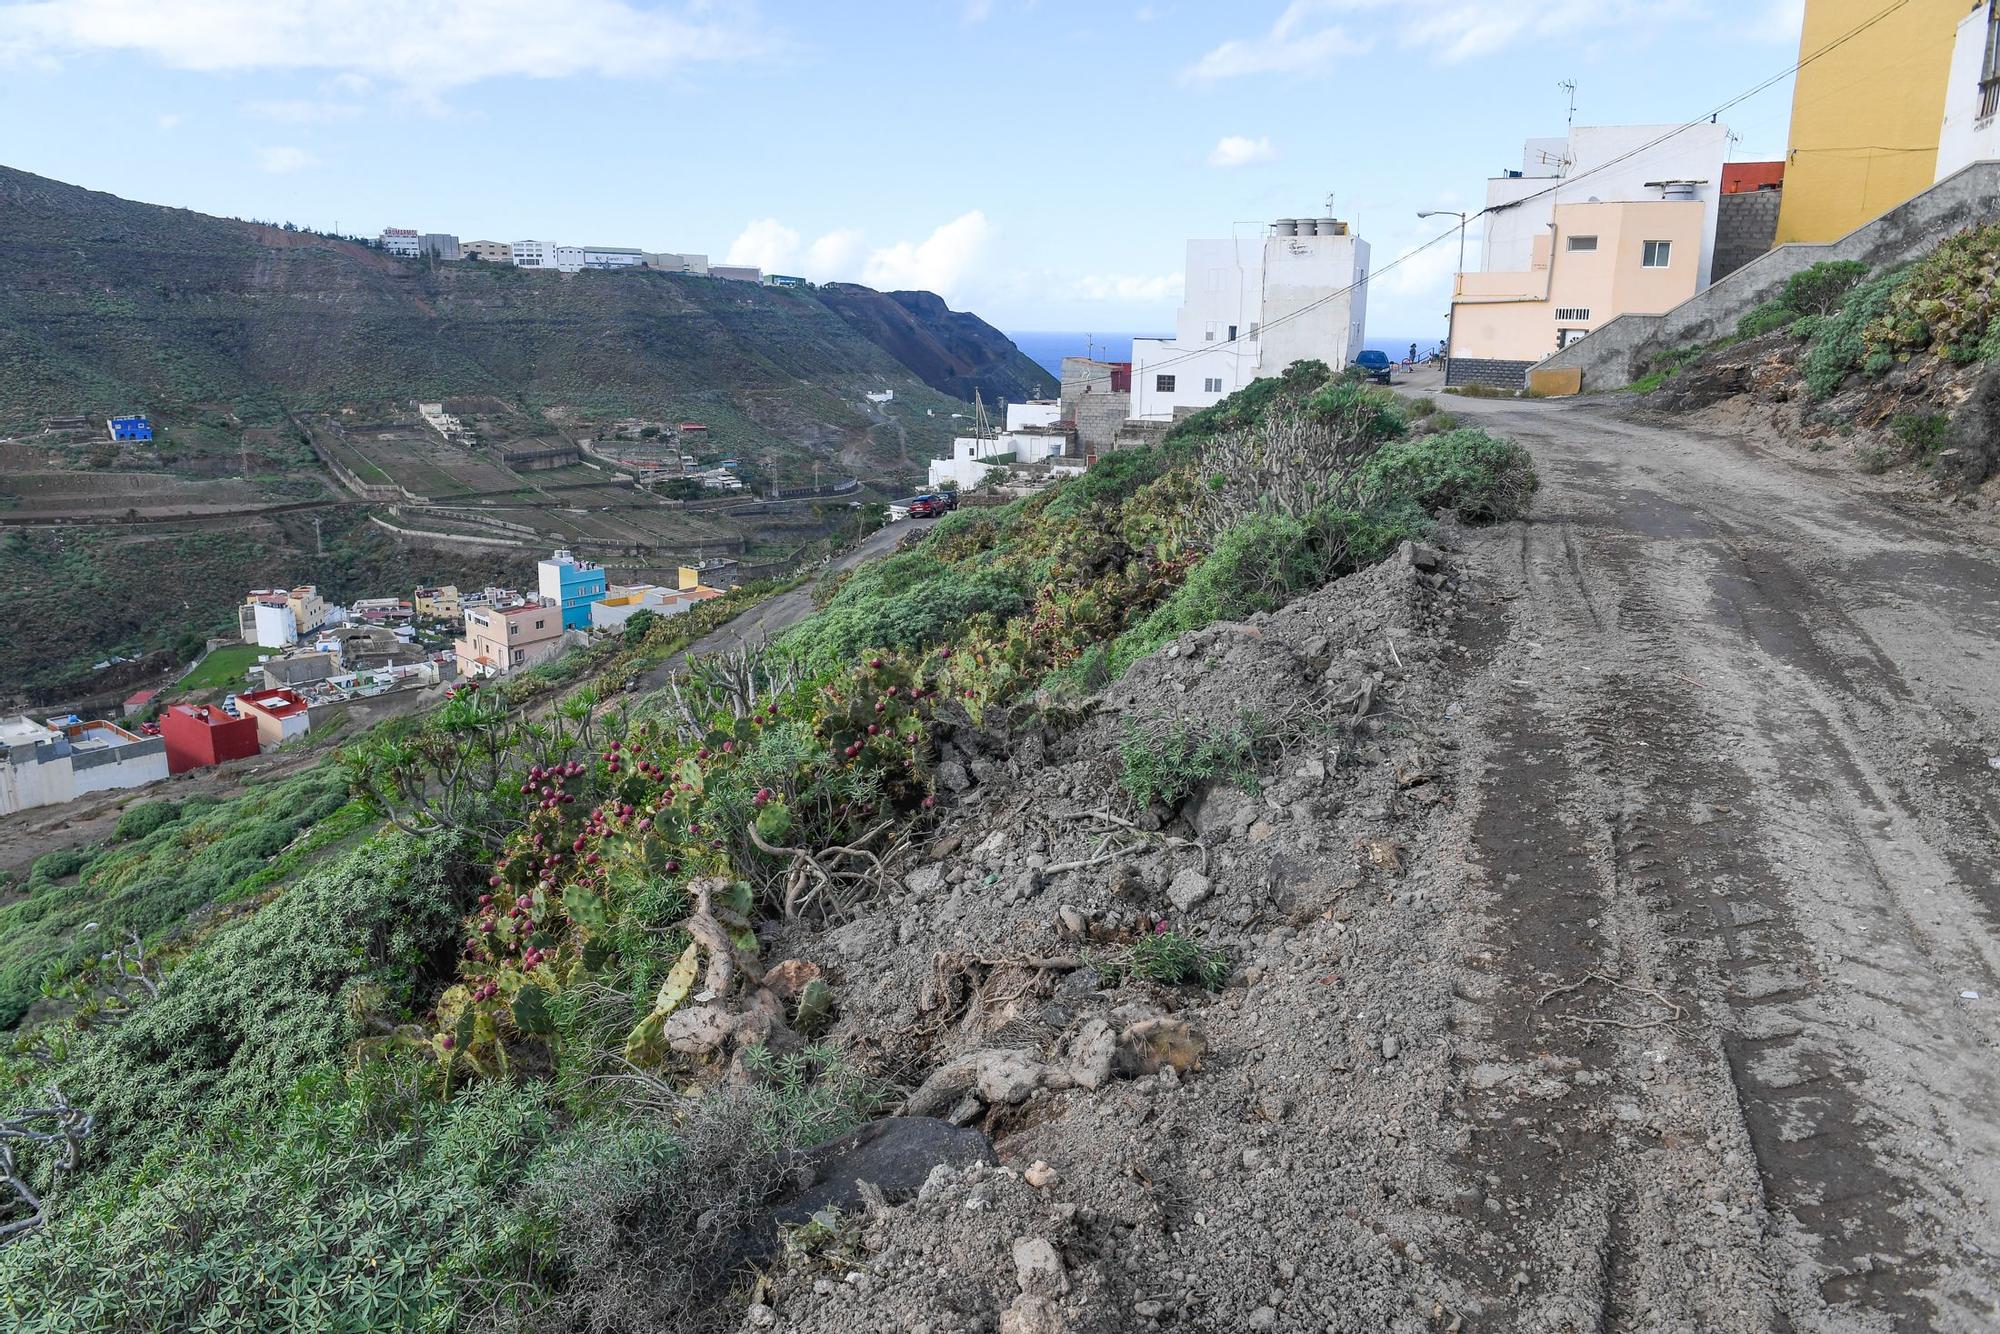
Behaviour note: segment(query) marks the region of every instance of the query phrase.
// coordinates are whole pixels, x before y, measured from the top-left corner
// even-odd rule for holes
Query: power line
[[[1571,177],[1557,178],[1552,185],[1499,206],[1489,205],[1460,223],[1462,229],[1473,219],[1528,203],[1646,152],[1687,131],[1717,119],[1721,113],[1757,95],[1836,50],[1905,6],[1912,0],[1894,0],[1888,6],[1824,46],[1695,119],[1672,128],[1665,133]],[[1461,229],[1453,229],[1441,233],[1397,257],[1381,269],[1292,311],[1259,325],[1259,335],[1271,327],[1297,319],[1396,269]],[[1149,373],[1168,369],[1248,339],[1250,335],[1244,334],[1195,349],[1147,367]],[[1086,385],[1111,382],[1108,375],[1069,383]]]

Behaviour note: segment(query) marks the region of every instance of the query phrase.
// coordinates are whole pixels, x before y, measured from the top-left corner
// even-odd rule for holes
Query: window
[[[1232,342],[1236,340],[1238,336],[1238,326],[1232,324],[1227,327],[1227,339]]]
[[[1203,382],[1204,393],[1218,393],[1222,392],[1223,383],[1221,377],[1206,377]]]
[[[1215,322],[1211,321],[1205,323],[1204,328],[1204,341],[1209,342],[1216,341],[1217,333],[1217,327]]]
[[[1595,251],[1598,246],[1598,237],[1594,235],[1573,235],[1567,238],[1566,249],[1571,252],[1588,251]]]
[[[1248,337],[1253,338],[1257,338],[1260,327],[1260,322],[1252,322],[1249,327]]]
[[[1588,331],[1584,329],[1568,328],[1558,330],[1557,349],[1561,350],[1585,336]]]
[[[1171,393],[1175,391],[1176,383],[1176,377],[1172,375],[1163,375],[1156,375],[1155,382],[1156,392],[1165,393]]]
[[[1663,268],[1670,266],[1671,242],[1664,240],[1648,240],[1643,243],[1642,267]]]
[[[1572,308],[1557,308],[1555,314],[1556,319],[1560,322],[1569,323],[1588,322],[1592,316],[1589,308]]]

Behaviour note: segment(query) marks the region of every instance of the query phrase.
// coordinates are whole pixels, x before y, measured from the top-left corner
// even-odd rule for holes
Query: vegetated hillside
[[[1905,468],[1946,495],[1968,504],[1991,490],[2000,473],[2000,222],[1955,233],[1914,263],[1873,274],[1856,261],[1821,263],[1793,276],[1779,297],[1743,317],[1734,336],[1670,352],[1637,387],[1650,404],[1671,411],[1754,412],[1813,453],[1838,453],[1866,473]]]
[[[952,312],[935,293],[904,291],[882,293],[855,284],[833,283],[819,288],[818,298],[871,341],[885,348],[929,386],[962,399],[971,399],[977,390],[989,403],[1055,396],[1059,387],[1046,371],[1021,352],[1006,336],[970,312]]]
[[[920,1211],[876,1220],[854,1189],[857,1175],[904,1201],[940,1166],[991,1163],[995,1136],[1043,1126],[1069,1137],[1096,1193],[1051,1226],[1121,1220],[1070,1252],[1089,1308],[1014,1329],[1120,1330],[1173,1269],[1227,1329],[1272,1286],[1180,1216],[1119,1195],[1149,1183],[1128,1152],[1144,1101],[1195,1079],[1209,1030],[1228,1043],[1190,1133],[1161,1136],[1225,1175],[1211,1187],[1270,1256],[1296,1256],[1299,1289],[1389,1329],[1393,1291],[1352,1266],[1377,1223],[1336,1208],[1291,1210],[1298,1182],[1206,1147],[1287,1114],[1288,1086],[1246,1091],[1238,1075],[1268,1046],[1274,1074],[1322,1075],[1346,1042],[1341,1024],[1280,1025],[1312,1051],[1266,1041],[1244,984],[1281,975],[1295,1002],[1326,996],[1328,961],[1251,952],[1282,915],[1338,954],[1334,883],[1371,836],[1370,932],[1396,929],[1397,880],[1440,804],[1438,680],[1450,653],[1451,576],[1419,539],[1443,512],[1471,522],[1520,516],[1537,482],[1520,449],[1306,364],[1182,423],[1165,447],[1120,453],[1082,477],[1000,510],[952,515],[912,548],[819,589],[820,610],[772,648],[688,667],[669,691],[610,707],[586,686],[528,721],[516,692],[560,677],[571,659],[379,729],[342,756],[350,793],[389,823],[369,840],[284,870],[290,881],[254,912],[203,933],[172,934],[176,875],[207,875],[218,900],[240,899],[243,843],[211,856],[212,812],[132,815],[143,858],[38,863],[28,894],[63,914],[1,971],[24,989],[78,987],[93,1007],[19,1028],[0,1074],[14,1116],[55,1135],[21,1162],[48,1214],[0,1253],[0,1304],[20,1328],[738,1328],[724,1300],[743,1265],[776,1269],[768,1288],[813,1328],[909,1328],[950,1307],[985,1329],[1009,1301],[1071,1296],[1039,1248],[1017,1244],[1020,1200],[953,1176],[996,1210],[933,1207],[980,1231],[960,1256],[940,1249]],[[154,961],[83,957],[62,932],[108,894]],[[1307,819],[1274,843],[1271,816],[1231,792],[1265,786],[1306,810],[1342,814],[1333,868]],[[669,620],[584,655],[615,682],[682,632]],[[1383,791],[1418,791],[1400,841],[1370,813]],[[1442,1199],[1419,1152],[1395,1192],[1426,1212]],[[863,1140],[788,1160],[897,1104],[899,1087],[917,1115],[873,1122]],[[916,1226],[900,1268],[877,1227]],[[877,1275],[864,1284],[816,1283],[859,1266]],[[9,1198],[0,1223],[29,1222],[29,1204]],[[79,1165],[54,1177],[65,1138]]]
[[[851,401],[865,388],[984,383],[998,389],[1035,370],[997,330],[929,303],[862,291],[843,293],[844,319],[813,294],[645,271],[542,274],[470,261],[427,268],[348,241],[129,201],[0,167],[0,205],[10,242],[0,253],[0,426],[65,415],[216,402],[297,407],[490,393],[529,406],[568,405],[595,412],[672,411],[698,417],[703,403],[726,403],[777,435],[867,425]]]

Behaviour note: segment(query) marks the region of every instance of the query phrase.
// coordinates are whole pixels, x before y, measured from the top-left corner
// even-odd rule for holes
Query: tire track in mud
[[[1560,496],[1590,516],[1556,514],[1484,548],[1498,586],[1520,585],[1510,641],[1494,646],[1474,835],[1494,907],[1486,993],[1459,1007],[1467,1071],[1461,1112],[1473,1125],[1460,1166],[1537,1201],[1487,1220],[1487,1248],[1466,1276],[1484,1299],[1483,1329],[1974,1329],[1993,1288],[1977,1247],[1950,1247],[1938,1207],[1964,1206],[1937,1176],[1912,1189],[1940,1136],[1917,1120],[1890,1042],[1858,1037],[1876,1018],[1824,974],[1828,909],[1813,897],[1830,880],[1893,934],[1913,880],[1925,893],[1984,864],[1962,846],[1920,847],[1904,784],[1884,784],[1856,746],[1857,714],[1910,706],[1893,658],[1777,559],[1729,524],[1667,497],[1544,460],[1544,475],[1617,495]],[[1563,967],[1617,979],[1638,991],[1608,990],[1588,1039],[1564,1033],[1537,1002]],[[1520,1118],[1522,1081],[1495,1072],[1550,1064],[1551,1051],[1577,1062],[1578,1080],[1539,1113],[1566,1153],[1538,1154]],[[1574,1265],[1564,1284],[1535,1301],[1536,1266],[1567,1235]],[[1976,1034],[1958,1034],[1942,1079],[1960,1095],[1975,1078]],[[1894,941],[1907,975],[1923,961],[1922,931]],[[1639,990],[1686,1010],[1679,1023],[1654,1026],[1662,1011]],[[1796,915],[1801,902],[1823,919],[1809,932]],[[1938,1053],[1907,1049],[1905,1065]]]

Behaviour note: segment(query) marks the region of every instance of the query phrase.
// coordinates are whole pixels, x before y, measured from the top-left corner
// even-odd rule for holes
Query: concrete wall
[[[1527,371],[1536,364],[1532,362],[1456,357],[1450,357],[1447,362],[1446,385],[1451,386],[1478,384],[1507,389],[1519,389],[1525,387]]]
[[[1068,357],[1062,361],[1061,418],[1076,423],[1079,448],[1085,453],[1109,448],[1121,425],[1131,413],[1131,395],[1129,391],[1117,391],[1112,388],[1113,364],[1088,358]]]
[[[1877,270],[1918,258],[1951,232],[2000,217],[2000,161],[1983,161],[1971,165],[1837,241],[1820,245],[1782,244],[1662,315],[1624,315],[1540,363],[1544,368],[1580,368],[1585,391],[1620,388],[1638,377],[1649,359],[1666,349],[1710,341],[1733,332],[1741,315],[1776,296],[1790,276],[1824,260],[1858,260]]]
[[[1713,268],[1707,281],[1716,282],[1769,250],[1773,245],[1782,196],[1782,189],[1761,189],[1727,194],[1721,197],[1715,238]]]

